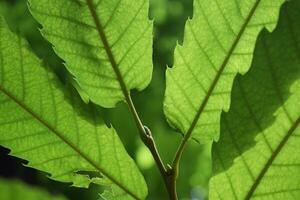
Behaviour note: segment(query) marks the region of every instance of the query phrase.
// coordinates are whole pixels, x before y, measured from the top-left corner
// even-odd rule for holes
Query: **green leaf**
[[[148,85],[151,79],[152,71],[152,22],[148,20],[148,0],[142,0],[70,0],[29,0],[31,11],[36,19],[43,25],[42,34],[53,44],[58,55],[65,60],[67,68],[76,78],[80,86],[89,96],[92,101],[104,107],[113,107],[118,102],[125,99],[130,89],[135,89],[142,90]]]
[[[128,199],[128,195],[126,194],[121,190],[117,187],[111,187],[111,188],[106,190],[100,195],[101,199],[106,200],[126,200]]]
[[[123,191],[135,199],[145,199],[147,192],[147,188],[143,178],[132,159],[128,155],[114,129],[106,126],[103,122],[96,107],[84,104],[75,92],[70,92],[66,90],[53,73],[43,67],[42,63],[28,50],[28,44],[18,36],[9,31],[2,17],[0,23],[0,136],[0,144],[12,150],[11,155],[30,161],[28,166],[49,173],[51,178],[58,181],[69,182],[78,187],[87,187],[90,182],[103,182],[102,176]],[[99,176],[95,178],[90,178],[84,174],[89,172],[98,172]]]
[[[167,85],[165,96],[164,111],[170,124],[181,132],[186,134],[189,139],[190,135],[201,143],[205,143],[213,139],[217,140],[219,136],[221,110],[229,110],[232,83],[237,73],[244,73],[248,71],[253,55],[253,51],[258,34],[265,26],[269,31],[273,30],[276,25],[280,6],[285,0],[195,0],[193,19],[187,21],[183,46],[178,45],[175,51],[174,67],[166,69]]]
[[[271,34],[265,31],[260,35],[254,57],[253,65],[250,71],[244,76],[239,76],[234,83],[231,110],[227,113],[223,113],[221,121],[221,135],[219,143],[215,143],[213,147],[213,176],[210,182],[210,200],[221,199],[225,200],[240,199],[264,199],[281,200],[298,199],[300,195],[300,115],[300,25],[299,21],[300,15],[300,1],[292,1],[283,7],[278,28]]]
[[[19,181],[15,180],[10,180],[0,179],[0,188],[1,200],[65,200],[65,198],[61,196],[53,196],[51,195],[47,192],[39,188],[34,188],[36,187],[29,186]]]

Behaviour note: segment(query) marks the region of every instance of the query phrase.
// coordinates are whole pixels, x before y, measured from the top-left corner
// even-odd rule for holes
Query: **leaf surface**
[[[78,187],[87,187],[90,182],[101,182],[102,176],[128,195],[135,199],[145,199],[147,192],[147,188],[143,178],[136,166],[125,150],[114,129],[107,127],[100,117],[96,107],[84,104],[75,92],[68,91],[50,71],[43,67],[42,63],[28,50],[28,44],[18,36],[9,31],[2,17],[0,23],[0,134],[0,145],[11,149],[11,155],[30,161],[27,166],[49,173],[52,179],[64,182],[69,182]],[[88,172],[97,172],[98,176],[94,179],[84,175]]]
[[[36,188],[32,186],[29,186],[19,181],[14,180],[10,180],[0,179],[0,188],[1,200],[63,200],[67,199],[61,196],[53,196],[49,194],[45,191],[39,188]]]
[[[39,0],[29,0],[31,11],[36,19],[43,25],[42,34],[53,44],[58,55],[65,60],[67,68],[76,78],[80,86],[89,96],[92,101],[104,107],[113,107],[118,102],[127,98],[123,95],[128,93],[130,89],[135,89],[142,90],[148,85],[151,79],[152,71],[152,23],[148,18],[148,12],[149,2],[146,0]]]
[[[230,96],[233,80],[237,73],[245,73],[249,69],[253,55],[253,51],[258,34],[264,27],[271,31],[276,26],[280,6],[285,0],[195,0],[193,19],[187,21],[183,45],[178,45],[175,50],[174,67],[168,68],[166,73],[167,85],[165,94],[164,109],[165,114],[170,124],[188,137],[192,136],[201,143],[205,143],[213,139],[217,140],[219,136],[220,122],[220,115],[222,110],[228,111],[230,103]]]
[[[300,9],[300,1],[291,1],[283,7],[278,28],[271,34],[265,31],[260,35],[256,49],[252,69],[244,76],[239,76],[235,81],[232,94],[232,105],[228,113],[222,113],[220,142],[213,144],[213,176],[210,182],[210,199],[231,199],[262,199],[283,200],[298,199],[300,195],[300,83]]]

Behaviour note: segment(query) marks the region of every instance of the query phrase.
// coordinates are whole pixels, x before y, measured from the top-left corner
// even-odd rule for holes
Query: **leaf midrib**
[[[20,101],[12,94],[5,89],[0,85],[0,91],[6,96],[10,99],[36,120],[57,136],[59,138],[72,149],[81,157],[85,160],[101,173],[106,177],[109,179],[123,190],[134,198],[138,200],[141,200],[138,197],[126,188],[114,178],[110,176],[107,172],[99,167],[95,162],[86,155],[71,142],[66,138],[65,138],[63,134],[55,128],[49,124],[37,114]]]
[[[131,98],[130,93],[130,92],[127,87],[120,70],[116,60],[113,54],[112,50],[105,33],[99,17],[95,9],[93,4],[93,0],[86,0],[86,3],[91,14],[91,16],[96,26],[96,27],[100,40],[103,43],[105,51],[111,64],[121,88],[121,90],[124,96],[126,102],[137,126],[140,134],[146,134],[143,123],[139,117]]]
[[[191,125],[186,134],[185,138],[189,139],[191,137],[192,133],[198,122],[213,92],[219,80],[233,53],[244,33],[247,27],[247,26],[254,15],[255,12],[261,0],[257,0],[252,8],[249,13],[243,25],[226,56],[210,87],[200,107],[193,120]]]
[[[285,136],[281,141],[278,146],[272,154],[271,156],[265,165],[256,179],[252,185],[245,198],[245,200],[249,200],[252,196],[259,185],[261,181],[271,166],[273,162],[276,158],[279,153],[280,153],[282,149],[285,145],[294,132],[300,124],[300,117],[298,117],[298,119],[294,122],[289,130]]]
[[[101,41],[102,41],[104,48],[110,62],[115,73],[117,79],[119,83],[123,94],[127,101],[127,99],[128,95],[129,97],[129,92],[126,85],[122,75],[115,58],[113,54],[112,50],[109,43],[103,27],[99,17],[94,7],[93,0],[86,0],[87,5],[91,14],[91,16],[96,26],[97,31]]]

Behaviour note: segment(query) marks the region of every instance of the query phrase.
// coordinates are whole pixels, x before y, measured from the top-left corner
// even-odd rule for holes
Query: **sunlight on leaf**
[[[253,55],[252,56],[257,36],[262,29],[266,27],[269,31],[273,30],[276,24],[280,7],[284,0],[204,0],[194,0],[194,8],[193,19],[187,21],[183,45],[178,45],[175,51],[175,63],[173,68],[168,68],[166,76],[167,80],[167,86],[165,95],[164,110],[170,124],[188,137],[192,136],[201,143],[205,143],[213,139],[217,140],[219,136],[220,118],[221,110],[229,110],[232,83],[237,73],[243,73],[247,72],[250,66]]]
[[[300,25],[299,21],[300,15],[300,1],[293,1],[284,6],[278,28],[272,34],[265,31],[260,35],[256,49],[252,69],[244,76],[239,76],[234,83],[231,110],[227,113],[223,113],[221,123],[221,140],[213,145],[213,176],[210,182],[210,199],[258,199],[287,200],[298,199],[300,194],[300,168],[299,164],[300,158],[300,61]]]
[[[134,163],[125,150],[114,129],[107,127],[100,117],[96,107],[83,104],[76,93],[67,91],[70,87],[64,88],[55,75],[45,68],[41,62],[28,50],[29,46],[23,39],[9,31],[3,19],[0,18],[0,108],[0,145],[11,149],[11,155],[30,161],[27,166],[49,173],[52,179],[64,182],[69,182],[78,187],[87,187],[92,182],[98,182],[103,176],[115,186],[135,199],[144,199],[148,191],[144,180]],[[99,177],[93,179],[79,173],[79,171],[90,171],[99,173]]]
[[[30,8],[33,15],[43,26],[42,32],[46,39],[50,41],[54,46],[55,50],[60,57],[65,60],[67,69],[75,76],[79,85],[89,96],[92,101],[104,107],[114,107],[116,103],[125,99],[124,93],[132,89],[142,90],[148,85],[151,79],[152,71],[152,23],[148,18],[148,12],[149,2],[146,0],[80,0],[76,1],[64,0],[29,0]]]

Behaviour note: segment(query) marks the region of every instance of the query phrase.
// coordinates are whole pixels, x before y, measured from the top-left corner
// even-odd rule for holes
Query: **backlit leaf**
[[[232,83],[237,73],[245,73],[249,69],[253,55],[253,51],[258,34],[265,26],[269,31],[273,30],[276,24],[280,7],[285,0],[194,0],[194,8],[193,19],[187,21],[183,45],[178,45],[175,51],[174,67],[167,70],[167,86],[165,95],[164,110],[170,124],[189,137],[191,136],[201,143],[205,143],[213,139],[217,140],[219,136],[220,118],[221,110],[229,110]]]
[[[260,35],[256,49],[252,69],[244,76],[239,76],[234,83],[231,110],[227,113],[222,113],[220,142],[213,144],[213,177],[210,182],[210,199],[259,199],[286,200],[299,199],[300,193],[300,79],[300,1],[292,1],[284,6],[278,28],[271,34],[265,31]]]
[[[64,182],[69,182],[78,187],[87,187],[90,182],[103,182],[102,177],[110,182],[132,198],[137,199],[145,199],[147,192],[147,188],[143,178],[132,159],[128,155],[114,129],[107,127],[100,117],[97,108],[91,105],[85,105],[75,92],[70,92],[61,84],[54,74],[44,67],[42,63],[28,49],[28,45],[23,39],[9,31],[2,17],[0,23],[0,127],[0,145],[11,149],[11,155],[30,161],[27,166],[49,173],[52,179]],[[98,176],[94,179],[86,176],[90,172],[97,172]]]
[[[124,94],[128,93],[130,89],[135,89],[142,90],[148,85],[151,79],[152,71],[152,22],[148,20],[149,0],[44,0],[29,0],[31,11],[36,19],[43,25],[42,34],[53,44],[58,55],[65,60],[67,68],[76,78],[80,86],[89,96],[92,101],[104,107],[113,107],[118,102],[125,99]]]

